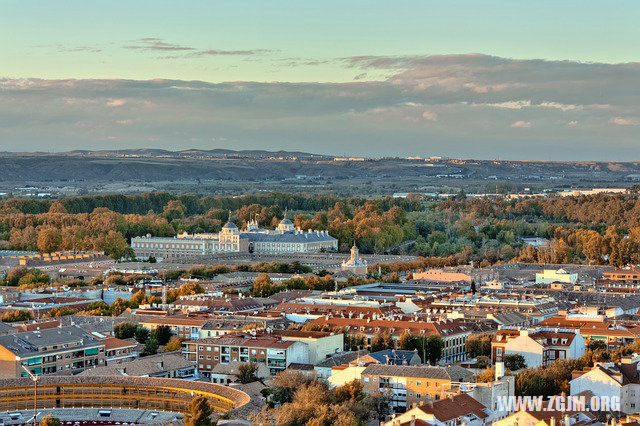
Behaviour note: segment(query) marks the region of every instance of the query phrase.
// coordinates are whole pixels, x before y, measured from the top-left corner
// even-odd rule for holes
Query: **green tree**
[[[136,332],[137,326],[134,324],[126,322],[122,322],[114,326],[113,330],[115,338],[124,339],[133,338]]]
[[[399,338],[397,343],[399,349],[406,350],[413,350],[417,348],[417,337],[408,332],[404,332]]]
[[[184,421],[186,426],[210,426],[213,424],[211,418],[213,411],[212,407],[208,399],[202,396],[199,396],[194,398],[188,403]]]
[[[150,331],[146,328],[142,326],[138,325],[135,330],[134,337],[135,335],[135,340],[143,344],[148,340],[150,335]]]
[[[242,364],[238,368],[238,372],[236,376],[240,382],[244,384],[253,382],[258,380],[256,374],[258,370],[258,364],[251,362]]]
[[[491,356],[491,336],[486,334],[482,334],[480,335],[475,335],[469,336],[465,344],[465,348],[470,357],[474,358],[480,356]]]
[[[421,357],[423,360],[427,360],[432,364],[436,364],[438,360],[442,357],[442,350],[444,345],[442,339],[438,336],[430,336],[426,337],[422,337],[423,341],[424,341],[423,346],[426,350],[426,353]],[[420,348],[417,349],[420,351]]]
[[[592,351],[601,350],[607,350],[607,345],[604,341],[600,340],[593,340],[589,343],[589,347]]]
[[[158,341],[154,338],[148,338],[146,341],[144,348],[140,356],[145,357],[143,356],[148,356],[157,354],[158,346]]]
[[[171,337],[171,330],[169,326],[165,325],[161,325],[152,331],[150,337],[156,339],[159,345],[166,345]]]
[[[524,356],[520,354],[509,354],[504,356],[504,360],[505,368],[512,371],[522,370],[520,369],[526,368],[526,364]]]

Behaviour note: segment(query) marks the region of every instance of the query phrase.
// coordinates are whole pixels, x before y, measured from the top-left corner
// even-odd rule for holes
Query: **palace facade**
[[[141,237],[134,237],[131,241],[131,246],[137,258],[142,259],[152,257],[163,259],[172,258],[183,258],[209,255],[219,253],[237,253],[241,252],[258,253],[304,253],[337,251],[338,245],[337,240],[324,231],[296,229],[286,214],[275,230],[261,229],[255,219],[250,220],[245,230],[240,230],[230,219],[223,227],[219,233],[181,234],[175,237],[153,237],[149,235]]]

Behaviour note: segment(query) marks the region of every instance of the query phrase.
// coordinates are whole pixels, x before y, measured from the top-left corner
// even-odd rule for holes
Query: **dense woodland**
[[[180,232],[217,232],[230,215],[240,227],[255,216],[263,228],[274,228],[288,208],[295,225],[305,229],[327,230],[339,240],[339,249],[345,253],[355,239],[363,253],[405,253],[421,256],[416,265],[390,266],[387,272],[412,266],[436,266],[465,264],[471,261],[485,265],[511,261],[558,263],[578,262],[621,265],[640,262],[640,201],[636,193],[617,195],[516,200],[496,199],[468,199],[462,194],[447,200],[434,200],[412,195],[404,199],[384,198],[380,199],[344,198],[327,195],[279,194],[248,195],[243,197],[199,197],[187,194],[151,193],[140,195],[111,195],[72,197],[55,200],[40,200],[20,198],[6,199],[0,203],[0,248],[49,252],[60,250],[101,250],[117,259],[130,257],[129,240],[139,235],[172,236]],[[551,240],[551,247],[544,249],[526,248],[521,238],[527,236],[537,236]]]

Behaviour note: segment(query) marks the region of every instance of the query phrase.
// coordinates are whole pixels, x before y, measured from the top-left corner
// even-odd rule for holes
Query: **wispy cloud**
[[[127,45],[123,46],[125,49],[129,49],[151,51],[190,51],[195,50],[195,48],[187,46],[170,43],[163,40],[164,39],[156,38],[149,37],[147,38],[142,38],[134,41],[134,44]]]
[[[130,49],[153,52],[164,52],[166,55],[158,57],[158,59],[168,59],[191,58],[214,56],[247,56],[263,54],[270,52],[272,50],[264,49],[238,50],[210,49],[200,49],[195,47],[171,43],[159,38],[149,37],[136,40],[131,44],[122,47],[126,49]]]

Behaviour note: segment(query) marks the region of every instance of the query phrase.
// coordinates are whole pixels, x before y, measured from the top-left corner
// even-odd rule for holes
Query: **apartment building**
[[[241,362],[253,362],[266,365],[270,369],[271,375],[285,369],[292,363],[309,364],[309,349],[306,343],[295,341],[285,341],[269,336],[231,335],[214,338],[207,338],[194,341],[183,342],[183,354],[187,360],[195,361],[201,375],[209,378],[214,366],[220,363]]]
[[[374,320],[366,319],[321,317],[311,322],[313,324],[324,325],[334,328],[342,328],[345,333],[365,336],[366,346],[370,347],[372,341],[376,333],[388,330],[395,341],[406,332],[417,336],[438,336],[443,340],[442,359],[451,362],[460,361],[466,358],[465,344],[467,339],[473,330],[459,320],[451,320],[428,322],[423,322],[403,320],[386,320],[378,319]]]
[[[603,279],[606,280],[619,282],[629,284],[640,284],[640,268],[634,267],[633,268],[613,269],[615,270],[604,272],[603,275]]]
[[[69,326],[19,333],[11,335],[0,336],[0,376],[7,377],[24,377],[28,375],[22,367],[29,369],[34,374],[42,375],[57,374],[76,374],[88,369],[105,365],[105,344],[95,337],[87,333],[78,326]]]
[[[472,371],[456,366],[443,367],[421,366],[406,366],[375,364],[371,364],[362,371],[361,375],[364,391],[367,394],[375,396],[383,394],[389,394],[394,411],[402,412],[415,405],[434,399],[439,399],[451,390],[451,388],[461,382],[471,382],[474,377]]]

